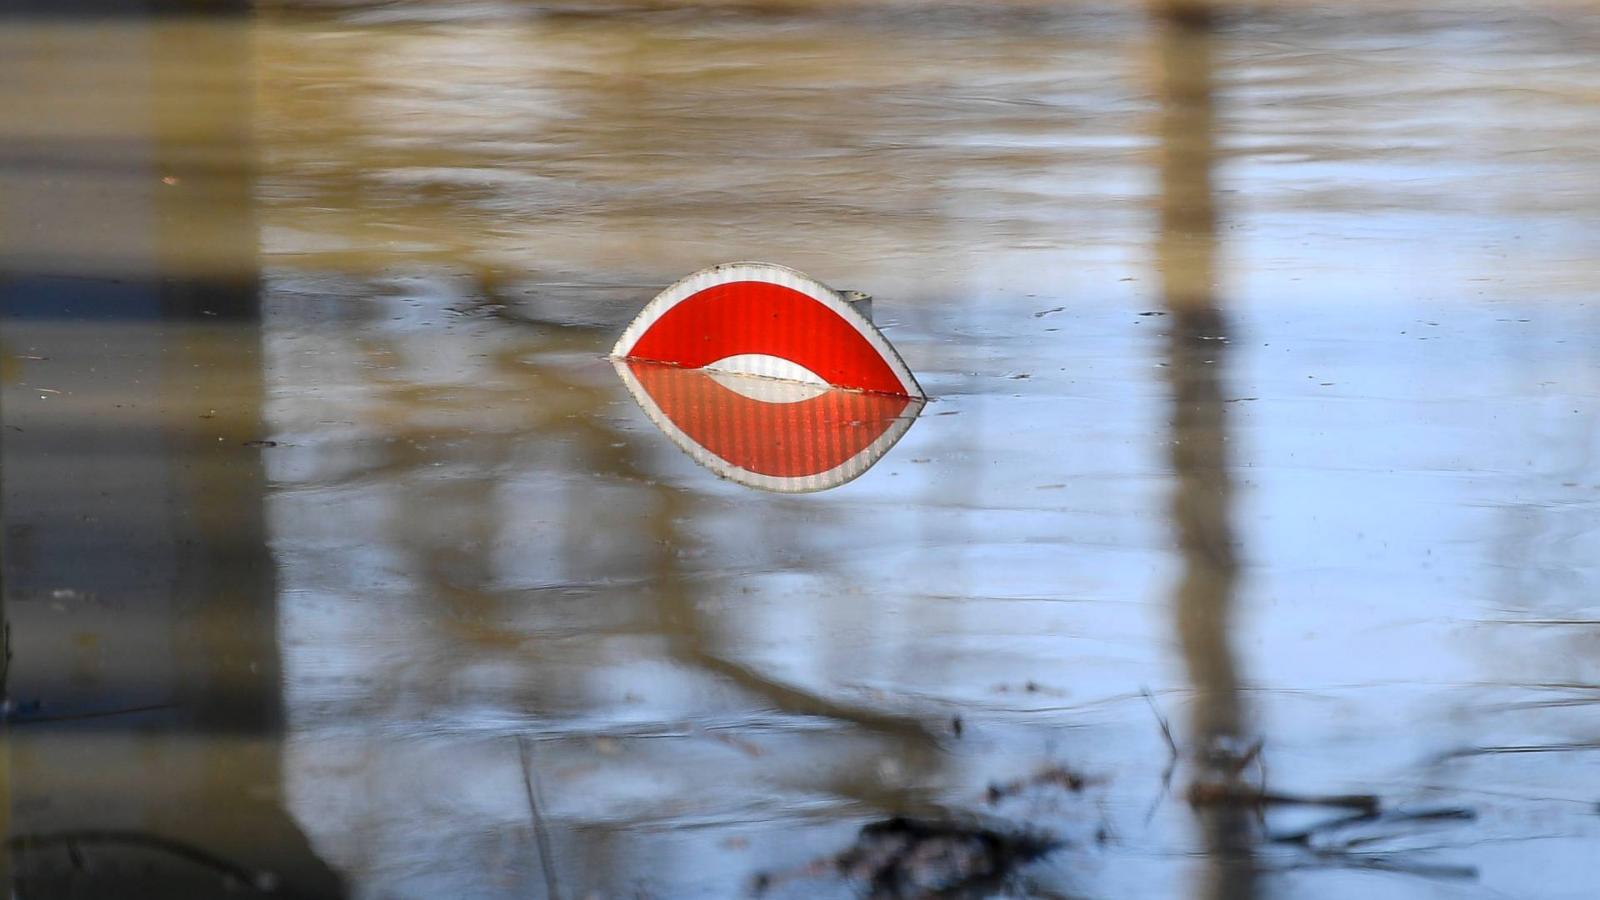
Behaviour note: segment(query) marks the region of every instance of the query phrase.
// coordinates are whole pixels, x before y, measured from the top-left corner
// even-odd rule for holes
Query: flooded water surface
[[[657,898],[697,897],[1579,898],[1600,879],[1600,273],[1600,22],[1584,5],[1389,7],[854,3],[550,4],[476,1],[260,5],[217,13],[13,13],[0,20],[0,500],[6,632],[0,866],[15,898],[179,896]],[[780,397],[712,374],[607,360],[617,337],[650,298],[689,271],[746,258],[777,262],[872,296],[872,316],[930,397],[927,403],[828,391]]]

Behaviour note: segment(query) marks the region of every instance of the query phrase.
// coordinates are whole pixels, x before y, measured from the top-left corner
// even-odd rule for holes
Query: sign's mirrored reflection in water
[[[752,488],[783,493],[815,492],[837,487],[857,478],[882,459],[909,429],[925,404],[916,399],[700,369],[690,369],[635,360],[614,360],[620,378],[649,418],[696,462],[721,477]]]

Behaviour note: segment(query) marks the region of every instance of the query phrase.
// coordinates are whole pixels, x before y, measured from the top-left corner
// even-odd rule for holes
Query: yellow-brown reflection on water
[[[254,278],[260,246],[254,211],[258,73],[254,29],[230,17],[216,21],[109,19],[35,21],[9,18],[0,39],[6,82],[0,105],[5,138],[0,190],[8,201],[0,220],[0,268],[9,273],[119,277]]]
[[[280,758],[283,718],[277,584],[267,539],[261,448],[266,447],[253,166],[252,60],[247,33],[236,26],[118,25],[85,51],[85,26],[5,31],[4,182],[5,263],[0,275],[4,380],[3,500],[5,609],[12,653],[4,679],[7,889],[20,897],[123,896],[338,896],[342,880],[315,855],[284,803]]]
[[[1019,875],[1018,893],[1127,896],[1525,893],[1535,871],[1558,893],[1587,890],[1592,791],[1565,761],[1593,744],[1592,666],[1580,651],[1592,614],[1594,373],[1595,82],[1585,18],[1565,10],[1257,8],[1160,28],[1144,8],[853,4],[681,11],[473,3],[260,10],[250,21],[29,20],[0,31],[0,288],[4,293],[6,604],[16,655],[8,680],[9,834],[140,825],[318,892],[388,896],[730,896],[757,871],[789,871],[850,846],[861,824],[900,813],[1049,829],[1070,844]],[[600,358],[622,325],[659,286],[710,261],[772,257],[877,295],[877,316],[937,400],[884,462],[838,490],[804,497],[758,495],[710,479],[659,438]],[[1168,750],[1140,689],[1177,714],[1185,759],[1260,734],[1278,793],[1376,793],[1385,811],[1470,811],[1326,829],[1322,812],[1190,805],[1161,791]],[[49,878],[86,878],[61,844],[15,851]],[[851,886],[823,878],[779,884],[791,896],[848,895]]]

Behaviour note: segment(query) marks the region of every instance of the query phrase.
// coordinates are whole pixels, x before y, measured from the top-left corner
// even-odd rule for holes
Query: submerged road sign
[[[690,369],[639,360],[614,360],[614,364],[625,385],[652,421],[696,462],[724,478],[758,489],[788,493],[812,492],[836,487],[861,475],[884,456],[913,424],[925,401],[908,397],[839,389],[793,381],[759,378],[707,369]]]
[[[908,430],[925,402],[922,390],[894,349],[863,313],[871,299],[853,292],[839,293],[794,270],[764,263],[731,263],[696,272],[663,291],[644,308],[619,339],[612,354],[619,376],[650,419],[691,457],[720,476],[751,487],[780,492],[815,492],[847,483],[875,464]]]
[[[657,295],[627,328],[612,351],[613,358],[656,362],[688,369],[703,369],[923,400],[921,387],[885,337],[844,296],[796,270],[766,263],[730,263],[705,269],[688,276]]]

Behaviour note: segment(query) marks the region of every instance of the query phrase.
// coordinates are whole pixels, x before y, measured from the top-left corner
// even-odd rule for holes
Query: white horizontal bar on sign
[[[790,360],[767,354],[733,354],[707,364],[703,368],[721,372],[813,384],[828,385],[827,381],[806,367]]]
[[[707,374],[720,385],[745,398],[766,403],[777,404],[797,403],[822,395],[831,389],[828,385],[770,378],[708,369]]]

